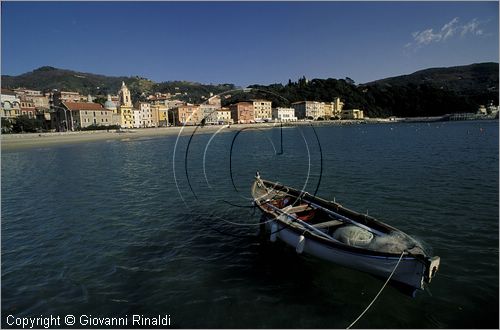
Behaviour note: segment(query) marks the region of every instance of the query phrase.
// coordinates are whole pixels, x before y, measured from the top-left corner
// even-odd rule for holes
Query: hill
[[[498,92],[499,70],[499,63],[488,62],[463,66],[459,66],[444,68],[432,68],[418,71],[408,75],[404,75],[382,79],[365,84],[365,86],[397,86],[420,85],[424,84],[436,88],[440,88],[456,92],[457,94],[466,95],[469,93],[474,93],[479,90],[484,91],[489,90]]]
[[[254,98],[265,98],[273,101],[273,106],[289,106],[293,102],[311,100],[330,102],[339,96],[344,102],[347,109],[358,108],[363,109],[367,117],[387,117],[393,115],[403,117],[434,116],[459,112],[476,112],[480,104],[484,105],[492,101],[498,105],[499,79],[499,63],[481,63],[462,66],[443,68],[434,68],[423,70],[407,75],[387,78],[364,84],[356,85],[350,78],[340,79],[313,79],[309,81],[304,77],[295,82],[289,81],[288,84],[252,85],[252,92],[231,92],[231,97],[223,100],[223,104]],[[215,95],[235,89],[234,84],[206,85],[194,82],[180,81],[155,82],[142,77],[110,77],[102,75],[79,72],[48,67],[43,67],[18,76],[2,76],[2,87],[10,88],[23,87],[46,91],[54,88],[79,92],[84,95],[88,94],[97,95],[116,94],[120,87],[122,80],[126,82],[131,91],[133,101],[143,99],[146,95],[157,92],[176,94],[176,98],[193,103],[201,103],[211,92]]]
[[[14,88],[21,87],[44,91],[55,89],[73,91],[77,91],[83,95],[99,95],[116,94],[120,88],[123,80],[130,89],[133,101],[138,100],[147,95],[157,92],[165,93],[169,92],[173,94],[179,93],[178,98],[191,102],[199,102],[202,96],[208,96],[210,92],[217,94],[229,90],[234,89],[234,85],[230,84],[214,85],[204,85],[199,83],[182,81],[173,81],[157,83],[146,78],[138,77],[129,77],[123,76],[115,77],[56,68],[48,66],[44,66],[30,72],[15,76],[2,75],[2,88]]]
[[[364,110],[366,116],[373,117],[380,117],[397,116],[404,117],[437,116],[449,113],[464,112],[476,112],[480,104],[485,105],[492,101],[498,105],[498,88],[499,84],[498,73],[498,63],[483,63],[464,66],[445,68],[435,68],[419,71],[412,74],[388,78],[364,84],[356,85],[350,78],[340,79],[313,79],[309,81],[303,78],[285,85],[275,84],[267,86],[257,85],[249,86],[261,90],[268,91],[280,96],[270,96],[275,102],[281,106],[294,102],[306,100],[331,101],[336,97],[340,97],[345,103],[345,108],[359,108]]]

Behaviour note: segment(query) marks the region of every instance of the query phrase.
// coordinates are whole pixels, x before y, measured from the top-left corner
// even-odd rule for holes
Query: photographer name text
[[[47,316],[42,315],[35,317],[16,317],[13,315],[8,315],[6,318],[6,322],[8,326],[16,328],[29,329],[34,329],[43,328],[47,329],[53,327],[65,327],[70,326],[80,327],[93,326],[124,327],[128,326],[151,327],[164,327],[172,325],[170,315],[164,314],[165,315],[147,316],[135,314],[133,315],[126,315],[122,317],[99,317],[91,315],[85,315],[75,316],[70,314],[63,317],[51,315]]]

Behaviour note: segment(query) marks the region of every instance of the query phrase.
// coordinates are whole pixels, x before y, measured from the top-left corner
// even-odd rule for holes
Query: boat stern
[[[440,261],[440,257],[436,256],[427,259],[426,271],[425,274],[424,279],[426,283],[430,283],[432,279],[435,275],[439,269]]]

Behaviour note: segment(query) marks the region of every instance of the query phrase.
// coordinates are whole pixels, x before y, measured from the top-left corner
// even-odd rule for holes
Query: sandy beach
[[[235,124],[228,126],[215,125],[199,126],[184,126],[157,128],[125,129],[120,131],[112,130],[87,131],[67,132],[45,133],[1,134],[1,147],[2,151],[51,146],[65,144],[70,144],[90,142],[99,142],[111,140],[127,140],[139,139],[147,137],[156,137],[178,135],[191,135],[196,128],[196,134],[211,134],[221,129],[221,132],[239,131],[243,128],[247,129],[251,128],[256,129],[267,129],[279,126],[281,123],[260,123],[256,124]],[[316,126],[323,125],[341,125],[359,123],[359,121],[346,121],[337,122],[299,122],[287,123],[282,126],[308,126],[312,125]]]
[[[191,135],[196,128],[196,134],[206,134],[213,133],[222,128],[221,132],[240,130],[243,127],[264,129],[273,127],[273,124],[251,124],[251,125],[211,126],[198,127],[194,126],[160,128],[126,129],[121,131],[111,130],[109,132],[105,130],[95,131],[64,132],[50,133],[1,134],[1,147],[2,151],[51,146],[65,144],[70,144],[90,142],[99,142],[111,140],[127,140],[139,139],[147,137],[176,136],[180,133],[182,135]]]

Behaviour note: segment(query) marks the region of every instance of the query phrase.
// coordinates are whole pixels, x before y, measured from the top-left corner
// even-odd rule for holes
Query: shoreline
[[[45,147],[69,144],[96,142],[102,142],[112,140],[124,140],[129,141],[144,138],[151,138],[178,135],[189,135],[193,133],[196,128],[196,134],[205,134],[214,133],[223,127],[225,128],[220,132],[226,132],[237,131],[243,129],[270,129],[276,127],[280,127],[281,123],[275,123],[233,124],[228,127],[228,125],[183,126],[153,128],[123,129],[122,131],[112,130],[108,131],[104,130],[90,131],[61,132],[43,133],[33,133],[1,134],[1,151],[12,151],[24,149]],[[314,126],[316,127],[327,126],[339,126],[352,125],[375,124],[394,124],[424,122],[438,122],[437,117],[427,117],[412,121],[393,121],[376,119],[362,120],[318,121],[306,121],[284,122],[282,127]]]
[[[257,123],[253,124],[233,124],[228,127],[228,125],[207,125],[202,127],[198,126],[183,126],[152,128],[124,129],[122,131],[112,130],[81,131],[69,132],[35,133],[1,134],[1,151],[8,151],[32,148],[91,142],[100,142],[112,140],[132,140],[149,137],[158,137],[178,135],[188,135],[193,133],[196,128],[196,134],[201,134],[214,133],[222,127],[224,127],[223,132],[237,131],[243,128],[248,129],[270,129],[274,127],[280,127],[280,123]],[[363,124],[364,122],[352,120],[347,120],[339,122],[291,122],[283,123],[283,127],[298,126],[336,126],[358,124]]]

